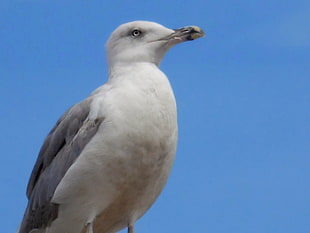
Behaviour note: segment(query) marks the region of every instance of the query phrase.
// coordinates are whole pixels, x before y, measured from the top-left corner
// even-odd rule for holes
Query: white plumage
[[[107,83],[96,90],[85,100],[75,105],[62,116],[45,141],[31,176],[27,191],[29,202],[19,233],[78,233],[83,232],[114,233],[128,226],[128,232],[133,233],[134,224],[152,205],[162,190],[167,180],[175,155],[177,139],[177,119],[175,99],[167,77],[158,67],[166,51],[174,45],[183,41],[195,39],[202,36],[203,32],[197,27],[188,27],[176,30],[168,29],[156,23],[141,21],[136,21],[122,25],[113,32],[107,44],[107,55],[109,66],[109,79]]]

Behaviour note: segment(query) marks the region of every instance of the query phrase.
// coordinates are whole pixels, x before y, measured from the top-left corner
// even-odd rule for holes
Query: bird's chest
[[[105,134],[109,134],[108,137],[103,136],[104,144],[104,150],[111,155],[106,161],[105,168],[118,173],[119,176],[110,179],[119,179],[112,182],[114,182],[134,187],[138,190],[155,179],[160,176],[169,160],[173,160],[175,150],[177,135],[176,110],[174,97],[172,92],[166,88],[138,88],[129,85],[126,90],[122,89],[114,91],[109,97],[114,104],[110,106],[109,113],[105,121],[106,123],[102,129]]]

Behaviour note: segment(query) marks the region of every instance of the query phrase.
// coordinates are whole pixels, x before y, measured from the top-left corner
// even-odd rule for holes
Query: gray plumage
[[[88,98],[72,107],[61,117],[48,135],[40,151],[29,181],[27,188],[27,196],[29,200],[27,208],[20,229],[21,232],[30,232],[31,229],[39,229],[47,226],[57,217],[58,207],[59,205],[51,202],[55,189],[68,169],[79,155],[85,146],[90,140],[96,132],[103,119],[103,118],[92,120],[87,119],[90,109],[90,103],[92,98]]]

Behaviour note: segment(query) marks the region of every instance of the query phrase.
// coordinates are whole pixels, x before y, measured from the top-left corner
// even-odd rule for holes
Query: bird
[[[28,182],[27,193],[28,202],[18,233],[114,233],[127,228],[129,233],[134,233],[135,222],[151,207],[161,192],[168,178],[176,152],[178,132],[176,101],[168,77],[158,68],[166,52],[175,45],[185,41],[193,40],[204,36],[203,30],[196,26],[188,26],[177,29],[169,29],[157,23],[148,21],[133,21],[119,26],[111,35],[106,44],[106,52],[108,67],[108,79],[106,83],[95,90],[85,99],[69,108],[59,119],[47,136],[41,148]]]

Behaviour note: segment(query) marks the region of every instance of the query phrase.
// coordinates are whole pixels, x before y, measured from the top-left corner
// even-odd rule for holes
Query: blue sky
[[[147,214],[137,222],[137,232],[186,233],[198,232],[207,233],[225,233],[229,232],[248,233],[310,233],[310,145],[310,67],[310,2],[270,0],[236,1],[221,0],[217,1],[119,1],[1,0],[0,5],[0,98],[2,130],[0,136],[2,152],[0,158],[0,181],[2,185],[0,192],[2,232],[14,232],[21,219],[27,202],[25,192],[29,176],[44,138],[59,117],[68,107],[84,98],[94,89],[107,80],[107,68],[105,62],[104,44],[110,34],[119,24],[134,20],[144,20],[155,21],[168,27],[175,28],[190,25],[198,25],[205,30],[207,37],[179,45],[169,51],[161,66],[173,85],[178,104],[180,134],[177,156],[171,176],[162,194]]]

